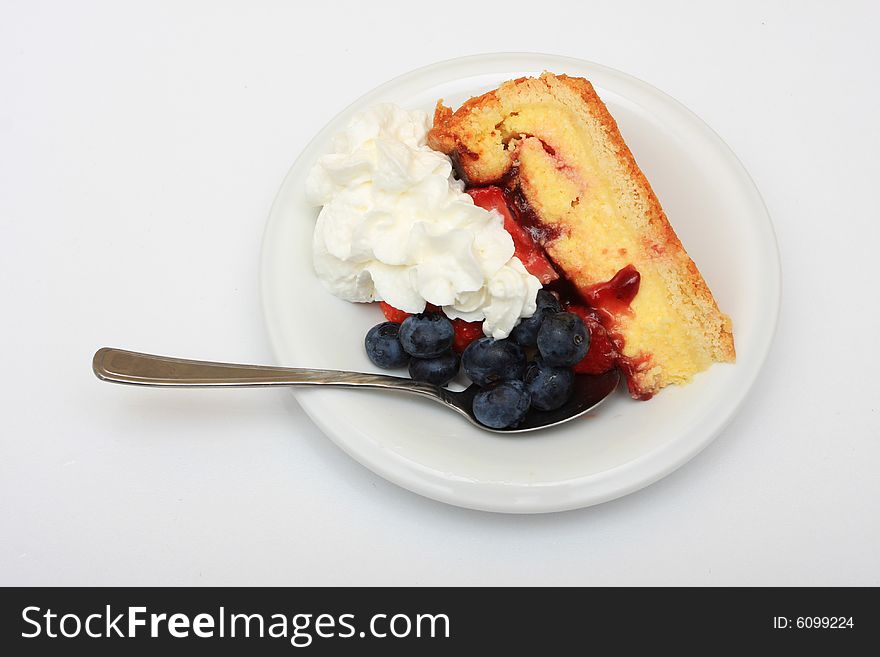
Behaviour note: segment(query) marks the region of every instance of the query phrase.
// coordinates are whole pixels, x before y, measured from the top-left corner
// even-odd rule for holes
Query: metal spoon
[[[575,377],[575,388],[571,399],[559,409],[552,411],[530,410],[524,421],[518,427],[507,429],[493,429],[481,424],[472,413],[472,400],[480,387],[473,385],[458,393],[438,386],[400,377],[354,372],[233,364],[181,359],[140,353],[111,348],[101,348],[94,354],[93,370],[98,378],[110,382],[159,387],[260,387],[283,386],[320,386],[390,390],[414,394],[436,401],[457,412],[481,429],[498,433],[521,433],[561,424],[580,416],[597,406],[616,389],[620,377],[616,369],[601,375],[579,375]]]

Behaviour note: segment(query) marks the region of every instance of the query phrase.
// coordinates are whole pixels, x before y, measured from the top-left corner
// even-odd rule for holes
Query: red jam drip
[[[630,305],[638,293],[642,278],[637,269],[631,265],[627,265],[613,276],[610,281],[589,286],[583,290],[583,296],[590,305],[601,313],[603,318],[609,321],[602,324],[613,323],[616,315],[632,315],[632,309]]]
[[[583,296],[592,307],[613,315],[622,314],[633,314],[630,305],[638,292],[640,285],[640,274],[633,265],[629,264],[617,272],[609,281],[585,288]]]

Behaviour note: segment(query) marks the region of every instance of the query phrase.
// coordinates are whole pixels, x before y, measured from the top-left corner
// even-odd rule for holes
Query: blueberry
[[[575,365],[586,355],[590,342],[589,332],[586,328],[581,318],[571,312],[560,312],[546,317],[538,333],[537,340],[537,347],[545,362],[549,365],[561,367],[567,367]]]
[[[523,319],[513,330],[510,335],[510,338],[522,347],[532,347],[536,346],[537,334],[544,319],[547,315],[559,312],[561,308],[560,304],[556,297],[551,293],[543,289],[538,291],[536,299],[536,311],[531,317]]]
[[[561,304],[555,295],[547,290],[542,289],[537,292],[536,301],[536,306],[538,310],[544,310],[550,313],[561,312]]]
[[[510,334],[510,339],[523,347],[535,347],[538,332],[546,314],[541,310],[537,310],[531,317],[522,319],[518,325],[514,327]]]
[[[530,402],[530,395],[523,381],[505,381],[489,387],[477,393],[473,401],[473,411],[476,418],[480,423],[491,428],[500,429],[516,426],[523,420],[529,410]]]
[[[442,313],[434,312],[425,312],[406,318],[400,326],[400,341],[405,351],[412,356],[420,358],[434,358],[448,350],[452,345],[454,337],[454,329],[452,324]]]
[[[442,386],[449,382],[458,373],[459,365],[459,358],[457,354],[450,350],[436,357],[428,359],[412,358],[409,365],[409,374],[413,380],[420,381]]]
[[[400,324],[392,322],[385,322],[372,327],[368,332],[365,339],[365,349],[369,358],[376,366],[387,369],[405,366],[410,357],[404,350],[399,339]]]
[[[527,388],[531,395],[531,403],[534,408],[545,411],[558,409],[570,399],[573,391],[574,373],[570,368],[548,365],[540,356],[536,361],[528,365],[524,379]]]
[[[521,379],[525,370],[526,358],[520,346],[509,340],[496,340],[490,337],[483,337],[472,342],[465,350],[462,355],[462,365],[467,376],[477,385],[484,386],[501,381],[508,380]]]

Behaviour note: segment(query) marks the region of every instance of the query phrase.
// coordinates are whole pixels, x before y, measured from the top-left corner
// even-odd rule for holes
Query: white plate
[[[363,337],[369,327],[383,320],[377,305],[345,303],[325,291],[312,271],[310,249],[317,209],[306,204],[303,187],[307,172],[318,157],[329,150],[329,139],[358,111],[378,102],[394,102],[406,108],[431,110],[439,97],[455,108],[467,98],[492,89],[505,80],[549,70],[590,79],[620,126],[621,132],[654,189],[684,245],[701,270],[722,309],[732,317],[738,357],[736,365],[715,365],[686,386],[668,388],[649,402],[634,402],[620,392],[589,416],[554,429],[511,438],[483,432],[428,400],[365,391],[303,390],[294,394],[313,421],[348,454],[385,478],[422,495],[451,504],[489,511],[529,513],[557,511],[592,505],[630,493],[665,476],[697,454],[722,430],[743,402],[768,352],[777,321],[781,280],[778,251],[770,219],[756,187],[734,154],[706,124],[675,100],[647,84],[618,71],[585,61],[539,54],[492,54],[445,61],[401,76],[366,94],[333,119],[304,150],[286,177],[273,206],[264,237],[261,274],[264,311],[271,344],[279,364],[377,372],[363,353]]]

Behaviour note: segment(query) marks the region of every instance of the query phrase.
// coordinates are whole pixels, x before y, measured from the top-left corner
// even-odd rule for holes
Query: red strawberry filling
[[[630,304],[640,288],[640,273],[630,264],[620,270],[609,281],[592,286],[582,292],[591,307],[599,310],[611,320],[615,314],[631,314]]]
[[[503,191],[500,187],[491,186],[482,188],[468,189],[467,193],[473,198],[474,204],[487,210],[495,210],[503,217],[505,230],[513,237],[515,250],[514,254],[523,264],[528,272],[540,280],[544,286],[558,279],[559,276],[541,248],[535,243],[531,236],[515,218],[508,204]]]

